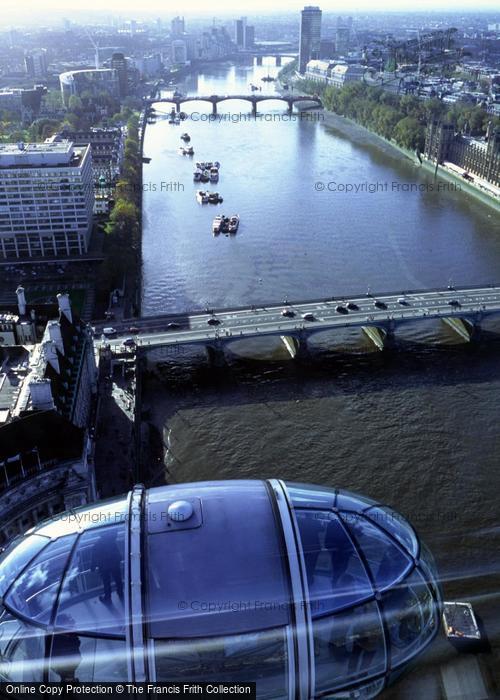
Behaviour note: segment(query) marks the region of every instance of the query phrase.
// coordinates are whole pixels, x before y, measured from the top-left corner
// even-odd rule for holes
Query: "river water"
[[[497,595],[500,580],[499,467],[500,322],[489,321],[480,343],[468,345],[441,322],[419,323],[400,332],[395,349],[379,354],[358,331],[324,334],[311,345],[312,361],[305,365],[292,362],[277,339],[231,344],[226,370],[213,373],[193,350],[159,363],[157,378],[146,380],[144,397],[167,448],[165,463],[157,470],[157,482],[243,477],[277,477],[339,486],[369,495],[402,511],[415,525],[436,557],[447,597],[470,600],[483,618],[493,650],[480,661],[500,684],[500,608]],[[450,188],[436,191],[431,177],[363,132],[310,116],[285,122],[283,102],[265,102],[260,119],[248,121],[249,103],[228,101],[217,108],[227,118],[208,122],[211,105],[195,101],[184,108],[192,116],[179,127],[162,118],[146,129],[145,154],[153,159],[144,169],[143,314],[227,306],[344,295],[441,286],[498,282],[500,275],[500,221],[494,212]],[[262,65],[221,65],[187,78],[180,90],[201,95],[249,93],[249,82],[262,86],[262,93],[272,94],[275,86],[260,79],[276,71],[270,60]],[[434,664],[451,662],[454,651],[437,643],[411,676],[386,693],[387,697],[420,697],[419,683],[430,674],[432,691],[437,692]],[[218,189],[225,201],[217,207],[196,203],[192,172],[195,159],[221,161]],[[211,221],[216,211],[241,214],[241,225],[236,237],[211,236]],[[178,154],[181,132],[188,131],[195,151],[194,160]],[[347,185],[359,188],[357,192],[340,192]],[[170,111],[164,103],[157,110]]]

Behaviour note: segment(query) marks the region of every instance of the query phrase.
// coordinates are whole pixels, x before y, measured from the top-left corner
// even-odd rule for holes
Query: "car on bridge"
[[[350,310],[355,311],[359,310],[359,306],[356,303],[352,302],[348,302],[346,305],[347,309]]]
[[[136,334],[140,332],[140,330],[138,327],[134,326],[130,326],[128,330],[131,333]]]
[[[337,305],[335,309],[337,313],[346,314],[348,314],[348,310],[345,306],[341,305]]]
[[[222,322],[218,319],[213,317],[207,320],[208,325],[213,325],[211,326],[218,325]]]
[[[315,316],[314,315],[312,312],[307,312],[302,315],[303,320],[309,321],[313,321],[315,320]]]
[[[456,299],[452,299],[448,301],[448,304],[453,307],[457,308],[461,307],[461,303]]]
[[[136,344],[136,342],[134,338],[133,338],[130,337],[123,340],[122,345],[126,347],[134,347]]]
[[[377,299],[374,303],[374,305],[376,308],[383,309],[387,309],[387,305],[385,302],[378,300]]]
[[[295,312],[291,309],[289,308],[285,308],[281,310],[281,315],[285,317],[293,317],[295,316]]]
[[[173,330],[181,328],[181,324],[180,324],[177,322],[171,322],[167,324],[167,329],[169,330]]]
[[[403,297],[399,297],[397,300],[398,303],[403,306],[408,306],[410,305],[408,301]]]

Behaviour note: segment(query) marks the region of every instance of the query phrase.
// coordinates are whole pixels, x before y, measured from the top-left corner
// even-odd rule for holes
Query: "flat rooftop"
[[[40,143],[12,143],[0,144],[0,168],[24,168],[47,167],[59,167],[63,166],[72,167],[77,167],[80,163],[86,148],[75,149],[73,142],[69,140],[62,140]]]

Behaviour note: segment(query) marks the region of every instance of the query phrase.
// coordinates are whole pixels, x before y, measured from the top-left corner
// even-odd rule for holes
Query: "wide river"
[[[202,356],[188,352],[163,363],[163,381],[146,381],[144,398],[167,447],[166,466],[158,471],[158,482],[269,476],[334,485],[358,491],[396,507],[413,522],[436,556],[447,598],[470,600],[483,618],[493,651],[481,657],[481,664],[500,685],[500,525],[499,323],[488,323],[481,344],[467,345],[441,322],[420,323],[399,333],[395,351],[375,353],[361,333],[324,334],[311,345],[313,359],[309,367],[292,362],[278,340],[232,344],[225,372],[210,373]],[[283,102],[263,102],[260,119],[248,120],[249,103],[230,101],[219,104],[220,120],[208,121],[211,105],[198,101],[184,107],[190,117],[179,127],[162,118],[146,129],[145,154],[153,159],[144,168],[142,313],[146,315],[214,306],[218,307],[344,295],[443,286],[500,282],[500,216],[459,192],[432,189],[433,178],[364,132],[310,116],[285,120]],[[274,94],[274,85],[260,79],[277,71],[271,58],[262,65],[219,65],[188,77],[179,89],[186,94],[249,94],[251,82],[263,88],[257,94]],[[384,697],[440,698],[438,667],[454,662],[454,650],[439,641],[415,670]],[[197,204],[192,174],[197,159],[221,162],[218,190],[225,201],[217,206]],[[211,236],[211,221],[216,212],[241,215],[240,229],[235,237]],[[179,155],[180,133],[189,132],[195,158]],[[170,106],[161,103],[157,110],[167,113]]]

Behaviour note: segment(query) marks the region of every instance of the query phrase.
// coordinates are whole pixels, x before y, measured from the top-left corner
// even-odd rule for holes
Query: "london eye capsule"
[[[241,480],[189,483],[148,489],[138,486],[126,496],[63,513],[34,527],[4,550],[0,563],[0,681],[159,682],[256,682],[258,699],[373,698],[431,643],[438,630],[441,596],[432,559],[412,528],[399,514],[366,498],[345,491],[276,480]]]

